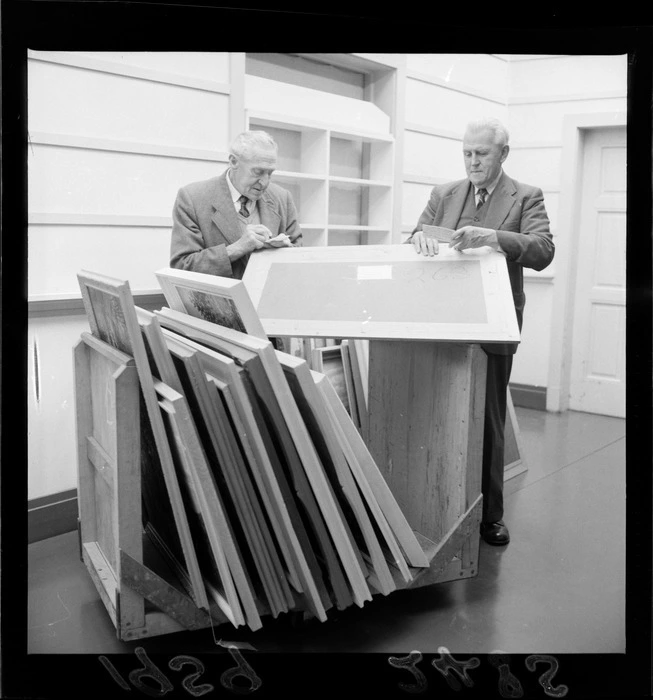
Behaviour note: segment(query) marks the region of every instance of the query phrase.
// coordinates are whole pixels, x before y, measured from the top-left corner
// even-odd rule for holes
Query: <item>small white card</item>
[[[451,229],[443,227],[430,225],[423,225],[423,232],[426,237],[434,238],[443,243],[450,243],[453,235],[455,231]]]

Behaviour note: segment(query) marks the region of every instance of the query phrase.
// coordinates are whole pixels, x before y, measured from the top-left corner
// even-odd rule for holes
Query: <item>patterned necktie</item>
[[[239,214],[245,218],[249,218],[249,212],[246,205],[247,205],[248,199],[245,195],[241,195],[238,200],[241,205],[239,212]]]
[[[486,200],[487,196],[487,190],[484,188],[480,188],[477,193],[479,198],[477,205],[477,209],[478,209],[483,206]]]

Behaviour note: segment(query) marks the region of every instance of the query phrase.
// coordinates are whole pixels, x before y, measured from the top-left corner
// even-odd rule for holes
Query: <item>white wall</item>
[[[72,316],[31,318],[28,328],[28,499],[33,499],[71,489],[77,487],[77,465],[73,371],[73,348],[83,331],[90,332],[85,314]]]
[[[229,137],[230,101],[230,54],[224,53],[29,52],[28,63],[28,293],[31,301],[80,296],[76,273],[82,268],[129,281],[133,293],[159,290],[154,271],[168,265],[172,205],[179,186],[218,174],[225,168]],[[62,316],[46,308],[45,315],[31,316],[28,329],[28,498],[32,499],[77,487],[72,349],[82,331],[89,328],[84,314]]]

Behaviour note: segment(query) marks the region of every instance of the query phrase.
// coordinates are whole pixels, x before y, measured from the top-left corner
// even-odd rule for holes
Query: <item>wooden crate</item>
[[[474,576],[478,572],[479,530],[482,511],[481,479],[486,367],[486,356],[478,344],[370,340],[369,348],[369,449],[409,523],[419,537],[430,564],[429,570],[418,570],[412,587]]]
[[[221,625],[229,620],[217,609],[203,611],[196,606],[162,554],[161,547],[143,527],[141,496],[140,446],[140,390],[134,359],[85,332],[74,349],[79,475],[80,553],[120,638],[126,641],[175,632]],[[414,580],[408,584],[397,580],[398,588],[416,587],[475,575],[478,568],[480,506],[480,464],[485,376],[484,355],[477,346],[437,344],[430,371],[439,377],[440,397],[436,414],[445,420],[450,439],[439,447],[439,456],[430,453],[428,460],[422,459],[420,446],[414,444],[409,463],[423,475],[455,445],[459,457],[445,469],[445,499],[454,505],[429,514],[426,493],[418,491],[407,499],[387,461],[397,458],[393,447],[379,440],[388,434],[389,417],[401,395],[396,386],[409,378],[397,370],[405,356],[404,342],[371,343],[370,406],[384,405],[384,412],[370,410],[371,450],[376,461],[414,531],[430,565],[410,568]],[[435,405],[422,389],[413,397],[415,413],[403,416],[408,422],[425,411],[433,411]],[[392,375],[382,372],[385,362],[394,369]],[[394,377],[394,382],[379,383],[382,377]],[[423,344],[407,343],[411,352]],[[427,422],[418,429],[424,431],[429,422],[425,414],[420,417]],[[416,382],[420,387],[435,386],[426,382]],[[303,609],[292,613],[310,617]]]
[[[121,640],[131,640],[184,630],[197,629],[227,621],[221,612],[212,609],[210,614],[196,607],[191,598],[181,592],[183,588],[144,529],[142,521],[140,451],[140,390],[134,359],[85,332],[74,349],[74,366],[77,433],[79,525],[80,555],[85,564]]]

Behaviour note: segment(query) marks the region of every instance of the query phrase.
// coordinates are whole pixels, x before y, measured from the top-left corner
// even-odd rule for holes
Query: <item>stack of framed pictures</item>
[[[357,428],[326,375],[312,371],[304,358],[276,350],[266,335],[241,281],[164,268],[156,273],[169,306],[152,313],[134,306],[128,282],[84,271],[77,275],[93,336],[135,360],[141,392],[139,459],[142,485],[142,526],[179,581],[185,596],[214,619],[259,629],[265,616],[297,611],[324,621],[330,608],[361,607],[377,593],[386,595],[411,583],[417,567],[428,567],[429,561],[378,470]]]
[[[367,403],[369,342],[363,339],[343,339],[338,345],[314,347],[312,351],[312,368],[328,377],[349,415],[363,437],[366,438],[368,425],[368,408]]]

